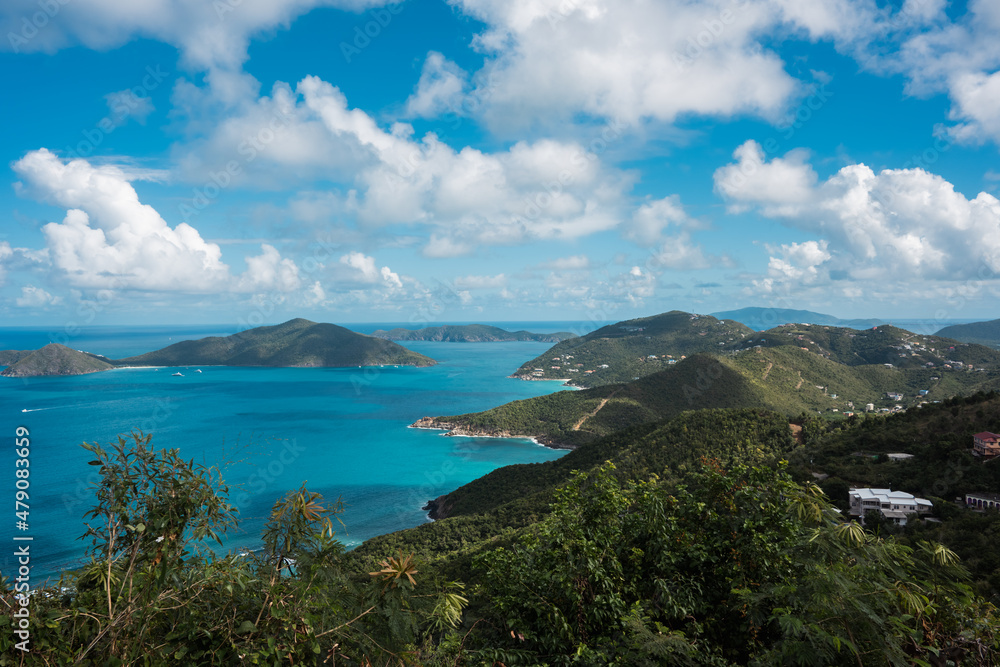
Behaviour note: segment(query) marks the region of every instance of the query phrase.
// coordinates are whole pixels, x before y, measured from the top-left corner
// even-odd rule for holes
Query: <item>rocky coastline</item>
[[[515,433],[500,429],[471,427],[467,425],[428,416],[420,419],[409,426],[413,428],[445,431],[443,435],[450,436],[505,438],[529,438],[541,445],[553,449],[575,449],[575,446],[557,442],[547,436]],[[421,509],[428,512],[428,518],[435,520],[448,518],[451,507],[448,501],[450,492],[427,502]]]
[[[442,435],[452,436],[498,438],[528,438],[543,446],[553,449],[575,449],[575,446],[559,442],[548,436],[526,433],[517,433],[502,429],[474,427],[457,422],[447,421],[433,417],[423,417],[409,426],[412,428],[447,431]]]

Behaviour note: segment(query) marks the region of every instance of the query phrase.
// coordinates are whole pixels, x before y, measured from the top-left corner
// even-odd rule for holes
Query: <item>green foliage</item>
[[[851,427],[835,428],[814,424],[805,448],[791,455],[791,473],[799,480],[812,479],[813,472],[830,476],[821,483],[833,500],[845,510],[848,486],[880,487],[909,492],[934,501],[934,513],[944,524],[925,525],[921,522],[906,527],[905,535],[928,536],[947,545],[958,553],[969,568],[977,591],[1000,604],[1000,578],[997,573],[1000,563],[988,541],[990,536],[1000,537],[1000,524],[991,515],[981,516],[951,504],[956,498],[964,501],[964,494],[972,492],[1000,493],[1000,467],[995,462],[985,463],[971,454],[972,435],[983,430],[1000,430],[1000,396],[992,392],[966,397],[959,397],[889,416],[868,418]],[[895,463],[884,455],[894,452],[913,454],[913,458]]]
[[[149,436],[135,433],[106,448],[87,444],[102,475],[86,536],[93,542],[85,566],[66,574],[56,588],[40,591],[30,602],[31,665],[144,665],[319,664],[402,665],[417,655],[418,646],[455,628],[466,602],[460,585],[419,576],[412,554],[385,561],[401,573],[395,585],[384,585],[384,574],[345,570],[343,546],[334,538],[332,519],[342,510],[340,503],[328,504],[304,486],[276,502],[263,535],[264,551],[244,556],[217,556],[202,545],[235,525],[235,512],[226,499],[227,489],[218,471],[181,459],[176,450],[152,450]],[[21,664],[10,612],[5,612],[0,630],[0,665]],[[0,598],[2,609],[16,609],[16,596],[6,591]]]
[[[620,484],[609,465],[559,491],[553,514],[513,546],[483,555],[477,563],[484,570],[480,593],[487,602],[486,621],[478,626],[473,645],[485,655],[502,655],[505,664],[687,664],[710,665],[792,663],[806,665],[902,664],[944,656],[977,664],[994,664],[997,658],[996,610],[976,599],[960,581],[962,573],[952,553],[930,544],[914,551],[890,541],[879,540],[842,523],[816,488],[795,485],[787,475],[769,468],[736,465],[727,470],[712,462],[689,477],[689,485],[671,489],[655,481]]]

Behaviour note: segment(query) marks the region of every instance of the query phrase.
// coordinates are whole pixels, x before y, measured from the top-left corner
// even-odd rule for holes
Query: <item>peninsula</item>
[[[69,348],[60,344],[51,343],[35,351],[29,351],[3,370],[0,375],[11,377],[57,376],[88,374],[111,369],[116,366],[109,360],[100,356]]]

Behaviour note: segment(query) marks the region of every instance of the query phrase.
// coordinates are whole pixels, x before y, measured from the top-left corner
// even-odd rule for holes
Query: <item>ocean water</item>
[[[136,428],[153,435],[154,446],[179,449],[182,456],[209,465],[221,465],[241,516],[240,528],[226,536],[224,550],[258,547],[260,531],[275,500],[303,483],[331,500],[341,497],[347,506],[339,538],[351,547],[370,537],[426,522],[425,502],[503,465],[554,460],[565,452],[544,448],[528,440],[443,437],[440,432],[407,428],[422,416],[448,415],[487,409],[503,403],[564,389],[556,382],[522,382],[505,376],[551,346],[543,343],[452,343],[412,342],[406,346],[440,361],[432,368],[399,367],[328,369],[211,367],[120,369],[82,376],[20,379],[0,378],[0,422],[7,444],[0,459],[9,483],[0,485],[0,502],[6,494],[11,511],[0,522],[0,541],[11,546],[13,535],[32,536],[33,583],[79,563],[87,544],[78,538],[85,532],[83,516],[93,505],[93,485],[98,479],[81,442],[107,443]],[[185,338],[232,333],[223,327],[118,327],[101,331],[87,329],[68,345],[116,357],[148,351]],[[30,429],[30,518],[27,532],[14,528],[14,435],[18,425]],[[0,329],[0,349],[39,347],[52,332]],[[0,557],[0,573],[13,571],[12,548],[4,548]]]

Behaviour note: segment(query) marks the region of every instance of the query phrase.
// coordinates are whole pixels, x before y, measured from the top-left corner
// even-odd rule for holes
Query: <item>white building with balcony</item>
[[[877,511],[886,519],[902,526],[906,525],[909,516],[930,513],[933,508],[932,503],[925,499],[916,497],[909,493],[880,488],[869,488],[851,488],[849,492],[850,508],[849,515],[860,518],[863,524],[865,514],[870,511]]]

